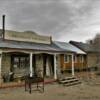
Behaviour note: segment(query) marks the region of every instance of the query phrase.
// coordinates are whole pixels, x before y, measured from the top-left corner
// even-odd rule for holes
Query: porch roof
[[[18,49],[27,50],[40,51],[54,52],[56,53],[57,52],[65,53],[67,52],[71,52],[73,51],[63,49],[58,47],[57,45],[52,42],[51,44],[47,44],[37,43],[29,42],[15,41],[4,40],[0,39],[0,48],[7,49]]]
[[[85,52],[78,48],[74,46],[69,43],[63,42],[55,41],[53,42],[61,48],[65,50],[70,50],[68,51],[76,52],[78,54],[87,54]]]

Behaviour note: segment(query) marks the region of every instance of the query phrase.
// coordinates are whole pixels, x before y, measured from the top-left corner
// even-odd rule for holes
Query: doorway
[[[50,77],[54,76],[54,59],[53,55],[45,54],[43,54],[43,67],[44,71],[43,69],[44,73],[43,71],[45,77]]]

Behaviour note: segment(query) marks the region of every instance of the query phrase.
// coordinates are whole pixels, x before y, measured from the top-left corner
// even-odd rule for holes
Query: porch
[[[38,76],[43,77],[47,79],[55,79],[56,81],[57,77],[57,71],[59,64],[57,63],[61,62],[57,60],[59,60],[59,54],[54,53],[42,52],[38,52],[30,51],[32,52],[23,51],[19,50],[21,51],[16,50],[16,51],[9,50],[9,51],[7,50],[5,51],[3,51],[0,56],[1,67],[0,72],[1,72],[0,76],[1,78],[0,83],[15,82],[19,83],[24,81],[25,75],[30,75],[30,77],[33,76]]]

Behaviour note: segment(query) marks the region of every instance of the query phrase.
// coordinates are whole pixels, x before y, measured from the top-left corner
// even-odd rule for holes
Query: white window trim
[[[74,63],[77,63],[77,55],[74,55]]]

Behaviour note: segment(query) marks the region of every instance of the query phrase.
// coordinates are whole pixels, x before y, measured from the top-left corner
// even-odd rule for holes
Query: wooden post
[[[56,54],[54,54],[54,79],[57,79],[57,63],[56,58]]]
[[[74,54],[72,54],[72,76],[74,76],[75,75],[74,70]]]
[[[33,69],[32,64],[33,66],[32,61],[32,55],[34,54],[30,53],[30,77],[32,77],[33,73]]]

